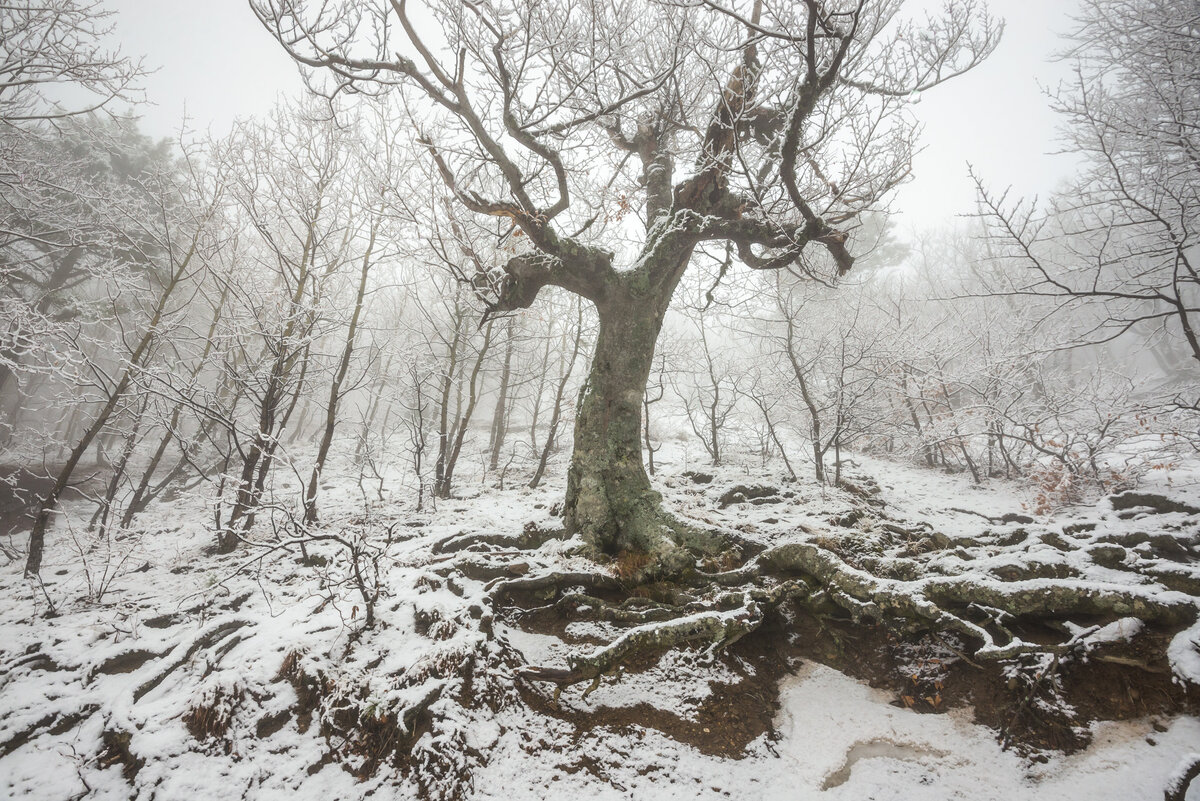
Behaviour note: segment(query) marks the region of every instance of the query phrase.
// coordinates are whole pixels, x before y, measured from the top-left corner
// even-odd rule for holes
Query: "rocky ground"
[[[301,538],[282,516],[260,533],[260,542],[228,557],[209,556],[206,501],[201,494],[155,507],[134,530],[103,539],[85,531],[86,515],[63,515],[47,554],[43,587],[23,580],[18,559],[0,569],[0,795],[17,798],[541,798],[572,791],[599,798],[1155,798],[1200,740],[1195,617],[1200,511],[1198,474],[1178,467],[1130,493],[1036,514],[1033,492],[1000,481],[977,489],[965,478],[858,456],[844,491],[741,466],[716,470],[690,464],[677,453],[656,480],[671,509],[694,524],[728,532],[742,544],[739,560],[703,566],[711,575],[740,570],[783,546],[815,547],[851,572],[922,592],[950,580],[1034,592],[1067,586],[1100,593],[1119,590],[1181,613],[1149,625],[1130,613],[1043,622],[999,619],[1016,641],[1046,644],[1047,652],[984,660],[962,633],[891,627],[789,600],[762,607],[746,634],[721,641],[697,637],[670,648],[636,647],[591,680],[560,687],[528,669],[561,670],[684,619],[744,621],[735,602],[679,587],[623,587],[621,563],[597,567],[555,532],[561,487],[553,482],[536,490],[464,485],[461,497],[416,512],[400,477],[380,497],[345,474],[325,487],[323,527]],[[278,497],[297,491],[279,479]]]

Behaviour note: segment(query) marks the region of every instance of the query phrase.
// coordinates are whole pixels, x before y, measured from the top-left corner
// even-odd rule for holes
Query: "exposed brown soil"
[[[559,704],[541,689],[525,683],[521,689],[522,697],[530,707],[544,714],[568,721],[581,733],[599,727],[628,730],[635,726],[657,730],[677,741],[689,744],[705,754],[726,757],[741,757],[751,742],[769,730],[778,708],[778,681],[787,671],[779,672],[780,663],[776,658],[754,653],[752,648],[738,643],[730,650],[755,666],[753,671],[747,671],[734,660],[726,660],[730,670],[740,676],[737,684],[711,683],[712,693],[690,714],[685,716],[644,703],[620,707],[595,706],[594,710],[582,711]],[[653,666],[658,658],[648,655],[625,664],[628,673],[639,673]]]
[[[315,721],[319,723],[322,736],[329,742],[338,741],[338,748],[327,751],[320,760],[307,768],[311,776],[333,762],[340,762],[343,768],[359,779],[365,779],[375,774],[382,764],[391,764],[403,770],[410,769],[407,759],[413,745],[423,734],[431,729],[431,721],[426,709],[419,709],[412,720],[399,720],[393,715],[384,713],[377,715],[361,713],[360,699],[340,694],[327,677],[305,671],[300,665],[301,655],[297,652],[290,652],[283,661],[274,681],[287,681],[296,692],[297,702],[292,709],[281,715],[260,720],[256,725],[258,736],[269,736],[281,728],[295,715],[298,730],[305,733]],[[336,750],[356,758],[351,762],[339,759]],[[318,715],[324,706],[326,715]]]
[[[121,766],[123,777],[131,784],[140,770],[145,764],[145,760],[134,755],[130,750],[131,734],[121,730],[105,730],[102,736],[103,749],[99,757],[99,764],[102,769],[117,765]]]
[[[232,744],[225,739],[236,712],[244,697],[244,693],[238,689],[228,694],[219,692],[207,703],[194,705],[183,715],[183,722],[192,736],[201,741],[212,740],[219,742],[224,753],[232,753]]]
[[[895,695],[893,703],[919,714],[936,714],[963,707],[972,707],[976,721],[995,729],[1000,740],[1028,755],[1049,749],[1071,753],[1089,745],[1089,722],[1200,713],[1200,696],[1171,681],[1164,654],[1171,632],[1147,631],[1128,644],[1109,646],[1086,662],[1068,661],[1040,682],[1033,681],[1034,669],[1012,680],[997,663],[974,663],[955,654],[956,644],[928,634],[899,638],[883,627],[865,627],[846,621],[819,618],[798,607],[773,616],[718,658],[740,679],[736,684],[711,683],[712,692],[687,716],[643,704],[627,707],[596,706],[588,711],[557,704],[543,685],[525,685],[521,695],[533,709],[569,722],[582,733],[598,726],[629,730],[638,727],[654,729],[705,754],[733,758],[743,757],[748,744],[765,734],[774,736],[773,722],[779,709],[779,682],[808,660],[826,665]],[[567,620],[548,610],[520,618],[521,628],[562,638]],[[657,662],[657,655],[647,655],[624,665],[628,673],[644,672]],[[1114,657],[1143,667],[1102,661]]]

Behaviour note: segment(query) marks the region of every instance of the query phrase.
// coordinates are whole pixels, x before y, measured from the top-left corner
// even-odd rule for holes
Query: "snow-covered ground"
[[[366,500],[352,480],[331,480],[323,496],[324,521],[333,532],[393,532],[394,543],[382,550],[378,626],[363,631],[364,601],[349,583],[344,550],[328,543],[310,546],[328,565],[304,566],[293,552],[251,550],[219,558],[202,553],[211,540],[203,497],[160,504],[141,518],[139,531],[95,543],[65,515],[47,549],[44,590],[23,580],[17,561],[0,569],[0,797],[38,799],[273,799],[461,797],[515,800],[577,795],[585,798],[912,799],[1156,798],[1184,755],[1200,749],[1200,718],[1183,716],[1094,724],[1092,746],[1071,756],[1042,754],[1036,762],[1000,746],[993,730],[974,723],[970,708],[923,715],[893,704],[896,697],[811,661],[783,680],[773,731],[752,741],[740,758],[706,754],[647,725],[579,725],[521,702],[510,656],[532,664],[563,664],[568,655],[617,636],[610,624],[571,623],[564,638],[522,628],[519,618],[494,619],[483,607],[489,579],[464,576],[436,544],[467,534],[518,534],[529,521],[550,528],[562,483],[500,491],[464,483],[462,499],[439,502],[435,510],[413,512],[409,490]],[[1191,560],[1164,560],[1153,546],[1132,558],[1173,570],[1194,570],[1197,515],[1114,510],[1101,499],[1026,524],[1001,521],[1005,514],[1027,514],[1028,491],[999,481],[977,489],[966,478],[858,456],[851,476],[875,478],[889,518],[943,537],[927,563],[944,574],[1000,575],[1008,565],[1058,565],[1072,575],[1174,593],[1137,573],[1100,564],[1098,547],[1132,532],[1158,536],[1192,551]],[[766,545],[804,537],[840,537],[853,552],[888,536],[873,519],[844,520],[863,505],[846,493],[744,467],[706,468],[673,455],[657,481],[670,507],[691,520],[723,526]],[[579,713],[647,705],[686,719],[720,685],[738,680],[728,667],[676,651],[645,671],[606,680],[585,699],[577,686],[562,693],[563,709]],[[369,747],[322,734],[318,719],[343,707],[401,729],[396,716],[431,696],[434,725],[421,728],[406,767],[367,769]],[[565,543],[555,539],[518,557],[525,575],[593,568]],[[1200,470],[1158,474],[1146,487],[1200,508]],[[777,488],[773,502],[720,507],[718,500],[737,483]],[[305,704],[296,676],[321,677],[320,699]],[[706,484],[682,474],[686,467],[714,475]],[[474,658],[474,674],[465,686],[461,668]],[[491,694],[491,703],[464,704],[461,699]]]
[[[681,799],[699,798],[790,799],[972,799],[1004,801],[1051,798],[1125,801],[1160,797],[1163,783],[1181,757],[1200,743],[1200,719],[1180,718],[1164,733],[1155,732],[1147,721],[1098,725],[1095,745],[1083,753],[1033,764],[999,748],[993,730],[971,723],[969,710],[956,710],[944,715],[918,715],[890,704],[890,697],[825,666],[810,664],[784,683],[777,721],[778,739],[753,742],[745,759],[735,760],[704,756],[653,731],[635,739],[606,733],[580,745],[622,766],[609,772],[606,783],[585,772],[566,773],[551,760],[530,762],[529,755],[517,751],[495,760],[476,777],[479,798],[497,799],[566,797]]]

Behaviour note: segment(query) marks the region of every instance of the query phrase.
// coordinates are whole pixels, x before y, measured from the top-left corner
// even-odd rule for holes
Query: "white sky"
[[[914,164],[915,180],[901,189],[893,204],[901,230],[938,226],[973,208],[974,190],[966,174],[966,162],[972,162],[988,184],[999,189],[1011,185],[1017,195],[1046,195],[1073,168],[1071,156],[1055,156],[1057,117],[1049,110],[1043,87],[1055,85],[1069,74],[1065,64],[1050,62],[1049,56],[1063,46],[1057,35],[1072,28],[1068,15],[1075,10],[1078,0],[990,0],[991,12],[1007,21],[1004,39],[993,57],[970,74],[929,91],[913,109],[925,126],[921,153]],[[141,110],[146,134],[171,137],[187,112],[191,129],[222,134],[234,119],[266,112],[281,93],[298,93],[303,85],[293,64],[260,26],[244,0],[109,0],[109,7],[117,10],[116,34],[126,55],[145,55],[148,67],[158,70],[144,82],[148,97],[155,105]],[[916,6],[939,7],[942,0],[916,0]]]
[[[129,57],[145,56],[146,68],[157,71],[142,82],[152,106],[139,108],[145,134],[157,137],[175,135],[186,113],[191,129],[224,134],[234,119],[267,113],[281,93],[297,94],[304,85],[293,62],[261,27],[245,0],[107,0],[105,6],[116,11],[114,38]]]
[[[1046,195],[1073,170],[1077,160],[1069,154],[1057,155],[1059,117],[1051,110],[1044,90],[1070,77],[1069,64],[1052,61],[1052,55],[1065,47],[1060,35],[1076,27],[1069,16],[1078,10],[1077,0],[991,0],[988,4],[994,15],[1006,19],[1005,34],[996,52],[984,63],[966,75],[927,92],[913,110],[926,127],[920,141],[923,151],[914,162],[915,179],[899,191],[893,204],[901,228],[938,226],[974,209],[975,189],[967,174],[968,161],[987,185],[1000,189],[1011,186],[1017,195]],[[936,8],[941,2],[930,0],[921,4]]]

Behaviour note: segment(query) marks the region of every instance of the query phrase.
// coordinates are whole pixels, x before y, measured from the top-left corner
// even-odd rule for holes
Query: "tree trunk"
[[[109,518],[121,485],[125,479],[126,471],[134,450],[139,443],[138,436],[149,405],[149,393],[143,399],[135,417],[132,430],[126,439],[119,458],[115,464],[103,499],[93,515],[89,528],[95,527],[98,523],[100,536],[107,537]]]
[[[654,447],[652,443],[651,432],[650,410],[651,406],[661,401],[665,394],[665,384],[663,376],[665,365],[663,358],[660,354],[659,361],[658,382],[656,386],[657,392],[656,396],[651,399],[649,385],[643,395],[643,426],[644,444],[646,455],[648,472],[650,476],[655,476],[655,468],[654,455],[663,446]]]
[[[825,472],[823,458],[827,448],[822,443],[822,437],[820,409],[816,403],[811,393],[803,370],[795,356],[792,349],[791,336],[792,324],[789,319],[788,324],[789,335],[788,346],[788,353],[802,398],[810,415],[810,433],[814,464],[814,476],[818,483],[825,484]]]
[[[345,341],[328,395],[324,425],[315,463],[312,470],[304,501],[304,521],[307,526],[316,524],[318,515],[317,498],[319,483],[332,443],[338,419],[338,409],[343,393],[343,388],[354,352],[357,333],[366,295],[374,248],[378,230],[378,221],[373,221],[361,266],[353,311],[349,321]]]
[[[491,344],[493,325],[489,322],[485,328],[485,336],[479,348],[474,366],[465,382],[460,379],[458,387],[459,400],[456,406],[457,420],[454,430],[453,442],[444,460],[440,463],[441,467],[435,487],[435,495],[441,499],[450,499],[453,483],[453,476],[478,399],[479,377]],[[468,396],[464,407],[461,398],[465,383]]]
[[[28,552],[25,570],[26,577],[39,575],[43,556],[45,535],[51,520],[65,491],[70,485],[71,478],[76,468],[93,441],[106,424],[130,383],[128,373],[112,392],[103,408],[86,430],[70,453],[64,465],[59,471],[55,483],[49,493],[42,498],[30,535]]]
[[[121,377],[108,393],[105,404],[71,451],[66,462],[58,473],[55,484],[47,496],[42,499],[29,539],[29,548],[25,570],[25,577],[39,576],[43,557],[45,533],[76,468],[95,438],[99,436],[133,382],[136,374],[144,365],[144,359],[149,357],[171,295],[187,273],[197,244],[194,237],[190,249],[180,261],[159,295],[154,310],[138,343],[129,357],[128,364]],[[83,405],[76,405],[73,414],[77,414]]]
[[[641,435],[641,408],[657,340],[669,298],[639,297],[622,284],[615,285],[603,303],[598,303],[599,330],[591,369],[582,393],[575,425],[575,438],[563,516],[569,532],[580,532],[587,543],[603,553],[639,552],[659,556],[673,544],[666,539],[674,525],[661,510],[661,496],[652,489],[642,462]]]
[[[449,495],[449,481],[447,473],[447,462],[452,445],[453,432],[450,405],[458,370],[459,352],[463,337],[463,316],[458,294],[456,294],[453,315],[454,334],[452,339],[448,344],[445,367],[440,379],[441,383],[438,413],[438,450],[434,468],[434,497],[445,498]]]
[[[581,302],[576,303],[577,312],[572,351],[559,380],[551,412],[550,424],[535,473],[528,486],[532,488],[538,487],[544,475],[549,458],[554,448],[562,410],[564,396],[580,350],[583,337],[583,307]]]
[[[505,353],[497,399],[491,425],[489,471],[498,470],[499,461],[508,430],[508,395],[511,376],[511,366],[515,334],[513,321],[510,317],[506,324],[506,340]]]
[[[540,413],[540,405],[547,383],[548,368],[553,339],[552,332],[546,336],[540,368],[537,370],[538,380],[537,388],[532,395],[533,399],[529,430],[529,436],[531,452],[537,454],[539,450],[536,436]]]

